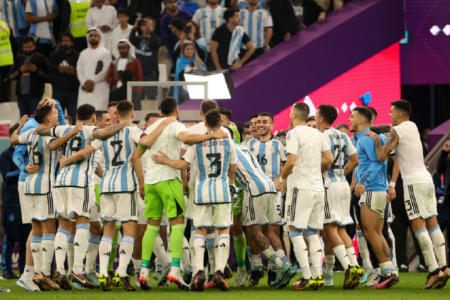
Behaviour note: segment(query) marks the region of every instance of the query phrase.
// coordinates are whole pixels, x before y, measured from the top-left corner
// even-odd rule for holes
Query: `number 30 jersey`
[[[132,165],[131,157],[136,148],[143,133],[136,125],[132,127],[125,127],[109,138],[104,140],[96,140],[91,145],[97,150],[102,149],[105,163],[105,168],[102,180],[100,186],[100,193],[117,193],[132,192],[137,189],[137,182],[135,176],[134,169]]]
[[[55,183],[55,187],[87,187],[92,176],[94,160],[92,154],[74,164],[69,165],[63,168],[58,170],[58,172]],[[83,130],[69,140],[62,148],[62,155],[68,157],[91,144],[94,139],[92,135],[94,130],[99,128],[96,126],[83,125]],[[57,126],[53,128],[52,135],[59,138],[69,133],[75,126],[70,125],[64,126]]]
[[[323,172],[324,186],[327,187],[333,182],[345,182],[346,180],[343,169],[345,165],[346,157],[352,155],[356,153],[356,149],[352,143],[350,139],[346,134],[331,127],[323,131],[324,138],[330,146],[333,157],[333,162],[329,170]]]

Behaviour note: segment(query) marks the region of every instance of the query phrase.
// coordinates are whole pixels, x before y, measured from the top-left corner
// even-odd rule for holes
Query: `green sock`
[[[239,236],[233,236],[234,246],[237,263],[239,268],[245,268],[246,245],[246,238],[244,233],[243,233]]]
[[[115,234],[113,239],[111,253],[108,264],[108,271],[113,271],[113,265],[115,260],[118,247],[118,237],[120,230],[121,226],[121,222],[116,222],[116,227]]]
[[[185,228],[185,224],[177,224],[172,226],[172,229],[170,241],[170,245],[172,257],[172,266],[175,267],[180,267],[180,263],[183,247],[183,240]]]
[[[147,228],[143,237],[142,246],[142,268],[147,268],[148,270],[149,263],[155,244],[156,237],[159,232],[160,227],[158,226],[147,225]]]

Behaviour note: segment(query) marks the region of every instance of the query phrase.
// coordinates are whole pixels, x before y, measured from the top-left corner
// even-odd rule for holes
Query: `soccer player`
[[[326,141],[324,135],[317,130],[306,126],[306,121],[309,114],[309,106],[301,102],[295,104],[291,110],[290,117],[294,128],[288,133],[286,150],[288,154],[287,160],[276,186],[277,191],[283,190],[284,183],[287,178],[287,190],[285,210],[285,217],[290,230],[289,234],[293,245],[295,254],[302,270],[303,276],[298,284],[296,290],[305,290],[316,289],[323,286],[322,271],[322,263],[323,251],[318,235],[318,231],[323,229],[324,211],[324,190],[321,166],[333,163],[333,158],[329,145]],[[312,271],[308,261],[308,251],[302,234],[305,234],[308,240],[312,266]]]
[[[219,110],[220,110],[221,118],[221,126],[225,126],[229,127],[232,130],[233,134],[233,140],[238,144],[242,143],[241,142],[241,137],[238,129],[236,125],[232,122],[231,123],[232,113],[230,110],[220,107]]]
[[[316,121],[314,116],[310,116],[310,118],[309,116],[306,122],[306,126],[316,129],[317,128],[316,123]]]
[[[252,137],[257,137],[259,134],[257,126],[258,120],[258,118],[259,114],[254,114],[256,115],[251,116],[250,123],[250,129],[249,127]],[[243,145],[245,141],[243,141],[242,143]]]
[[[144,216],[148,218],[147,229],[144,236],[141,275],[139,280],[142,289],[149,289],[148,268],[151,254],[155,245],[155,240],[159,229],[164,209],[172,227],[170,243],[172,254],[172,264],[168,266],[170,272],[167,277],[168,280],[178,285],[180,289],[186,290],[189,288],[181,277],[180,268],[184,231],[184,214],[185,208],[182,182],[178,179],[181,172],[168,166],[155,164],[151,158],[147,160],[147,169],[144,188],[144,180],[140,158],[148,148],[139,146],[133,154],[132,160],[138,179],[141,197],[145,196],[146,208]],[[180,123],[170,123],[152,144],[149,155],[158,154],[160,150],[165,152],[169,158],[175,160],[180,158],[180,143],[193,144],[216,138],[222,138],[226,135],[221,130],[211,135],[189,135],[184,125]],[[176,100],[172,97],[167,97],[161,103],[161,112],[164,117],[147,128],[145,132],[148,136],[153,131],[168,117],[177,117],[179,112]]]
[[[375,144],[376,154],[380,161],[386,161],[390,153],[394,148],[397,157],[404,184],[405,207],[412,226],[421,248],[430,273],[425,284],[421,289],[440,288],[445,286],[450,274],[450,270],[447,266],[445,246],[445,240],[436,218],[437,212],[437,207],[433,182],[431,176],[423,163],[423,153],[420,140],[420,135],[416,125],[409,120],[412,112],[411,106],[409,102],[405,100],[391,102],[391,109],[390,116],[393,126],[389,134],[388,140],[383,145],[379,136],[369,131],[368,135],[373,138]]]
[[[325,246],[328,243],[332,245],[333,255],[326,255],[325,260],[327,267],[325,275],[325,286],[333,286],[333,276],[334,256],[338,258],[346,273],[344,284],[344,289],[351,289],[357,286],[361,277],[363,276],[364,270],[359,267],[352,240],[347,234],[345,226],[353,223],[350,213],[350,187],[345,177],[352,172],[355,167],[360,163],[355,148],[347,135],[333,128],[332,126],[337,117],[337,111],[335,107],[331,105],[320,105],[315,118],[318,130],[323,133],[325,139],[330,146],[334,159],[331,165],[322,166],[323,175],[325,190],[324,207],[325,205],[324,218],[324,234]],[[345,165],[345,160],[348,156],[349,162]]]
[[[223,291],[230,290],[224,278],[224,271],[229,256],[230,234],[230,227],[232,222],[231,209],[231,200],[229,188],[229,182],[234,182],[234,174],[237,170],[237,157],[234,143],[229,137],[195,144],[189,147],[182,160],[171,160],[161,151],[152,157],[155,163],[164,164],[173,168],[183,170],[195,164],[197,170],[194,177],[190,177],[195,180],[195,194],[193,210],[193,220],[196,231],[194,246],[195,269],[199,269],[195,276],[194,287],[195,291],[203,291],[206,278],[204,270],[197,267],[202,266],[204,258],[204,251],[208,227],[218,227],[218,249],[215,258],[215,273],[213,279],[214,286],[218,287]],[[221,118],[219,109],[211,109],[205,116],[208,135],[218,131],[225,135],[221,129]]]

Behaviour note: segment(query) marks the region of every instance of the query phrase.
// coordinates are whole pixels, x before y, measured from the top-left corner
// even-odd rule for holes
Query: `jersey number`
[[[333,162],[331,165],[331,169],[339,169],[342,167],[338,164],[338,160],[340,159],[342,152],[345,156],[346,150],[346,145],[343,146],[341,150],[340,145],[334,145],[335,153],[334,161]]]
[[[256,157],[260,164],[261,165],[266,165],[267,163],[267,159],[264,157],[267,155],[263,155],[260,160],[259,153]]]
[[[220,176],[221,174],[221,153],[213,153],[211,154],[206,154],[206,156],[211,162],[211,168],[212,170],[215,165],[216,167],[216,171],[213,173],[211,173],[207,176],[210,178],[215,178]]]
[[[72,138],[69,144],[69,148],[71,152],[76,152],[80,150],[81,150],[82,139],[79,137],[76,136]]]
[[[35,144],[32,150],[33,152],[33,164],[40,165],[38,166],[42,165],[43,162],[42,153],[38,152],[38,143],[35,143]]]
[[[122,143],[124,142],[122,141],[111,141],[110,144],[113,149],[115,148],[115,145],[118,145],[118,148],[116,152],[115,150],[115,154],[111,162],[112,166],[114,167],[119,166],[124,164],[124,161],[120,161],[119,162],[118,157],[123,147]]]

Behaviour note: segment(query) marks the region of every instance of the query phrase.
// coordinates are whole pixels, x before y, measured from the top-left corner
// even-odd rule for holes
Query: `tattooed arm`
[[[354,155],[348,156],[349,160],[345,166],[344,169],[344,176],[346,176],[354,170],[359,164],[359,159],[357,155],[357,153],[352,154]]]
[[[104,171],[100,165],[98,164],[96,168],[95,173],[98,177],[102,178],[104,173]]]
[[[371,126],[369,129],[374,132],[383,133],[391,132],[390,131],[393,125],[387,124],[382,124],[384,125]]]
[[[46,126],[42,124],[41,124],[37,126],[35,130],[37,134],[41,135],[42,136],[52,136],[53,134],[52,129],[56,126]]]
[[[373,138],[375,146],[377,157],[380,162],[382,162],[386,161],[390,154],[397,144],[399,140],[399,137],[397,133],[394,128],[392,128],[389,133],[388,138],[384,145],[382,146],[380,138],[376,133],[369,131],[364,134],[367,135]]]
[[[103,140],[108,138],[112,136],[122,129],[128,126],[130,124],[128,123],[124,123],[122,124],[113,125],[102,129],[98,129],[94,130],[92,135],[94,139],[98,139]]]

